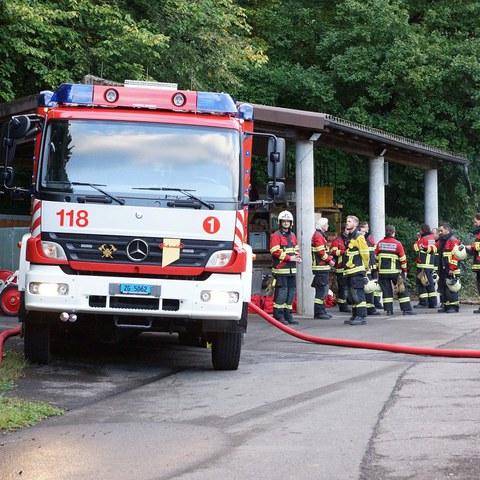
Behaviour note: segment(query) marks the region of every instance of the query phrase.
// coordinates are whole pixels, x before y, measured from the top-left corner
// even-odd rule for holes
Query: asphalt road
[[[175,335],[144,334],[129,344],[113,346],[93,344],[68,345],[56,350],[51,366],[31,366],[13,394],[24,398],[49,401],[67,410],[65,414],[14,433],[0,435],[0,478],[43,480],[161,479],[210,480],[215,478],[242,479],[401,480],[478,479],[480,475],[480,359],[415,356],[378,351],[327,346],[304,342],[288,335],[253,314],[250,320],[239,371],[229,372],[212,371],[209,350],[177,345]],[[373,317],[365,326],[344,326],[345,315],[330,309],[335,318],[325,321],[302,319],[296,329],[318,336],[426,347],[480,350],[480,316],[472,313],[475,307],[464,305],[458,315],[442,314],[429,310],[416,316]],[[20,338],[8,339],[5,349],[21,349]],[[16,324],[3,316],[0,320],[0,329]]]

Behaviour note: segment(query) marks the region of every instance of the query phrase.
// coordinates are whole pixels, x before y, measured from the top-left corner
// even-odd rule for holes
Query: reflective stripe
[[[313,267],[312,265],[312,270],[315,271],[330,271],[330,266],[328,265],[314,265]]]
[[[272,268],[272,273],[277,274],[283,274],[287,275],[292,274],[296,274],[298,269],[294,268],[278,269]]]

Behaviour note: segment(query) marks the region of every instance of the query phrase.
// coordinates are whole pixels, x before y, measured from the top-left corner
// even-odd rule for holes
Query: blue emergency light
[[[236,105],[230,95],[222,93],[198,92],[197,97],[197,111],[204,112],[233,113],[232,114],[237,113]]]
[[[77,84],[61,84],[55,91],[51,99],[51,102],[59,103],[63,104],[67,103],[76,104],[92,104],[93,100],[93,93],[94,87],[93,85]]]

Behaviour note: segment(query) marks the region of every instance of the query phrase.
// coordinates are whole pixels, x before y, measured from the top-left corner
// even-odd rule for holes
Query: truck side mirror
[[[29,117],[25,115],[18,115],[20,116],[15,116],[10,120],[10,124],[8,129],[9,137],[13,139],[18,139],[23,138],[30,132],[31,128],[31,122]]]
[[[285,179],[285,139],[283,138],[270,137],[268,141],[268,174],[269,178],[274,179]]]
[[[281,202],[284,200],[285,194],[285,186],[283,182],[268,182],[266,192],[268,198],[277,202]]]

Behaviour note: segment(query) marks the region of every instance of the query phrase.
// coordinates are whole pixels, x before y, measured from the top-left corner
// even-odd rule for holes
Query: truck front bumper
[[[205,280],[195,280],[144,278],[86,275],[67,275],[58,266],[31,265],[25,277],[25,306],[27,311],[69,312],[78,313],[125,315],[154,316],[173,318],[239,320],[242,315],[243,302],[249,298],[250,286],[240,274],[212,274]]]

